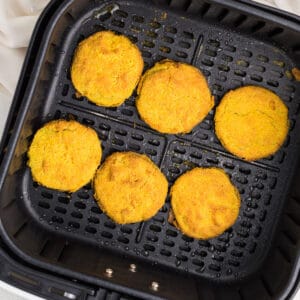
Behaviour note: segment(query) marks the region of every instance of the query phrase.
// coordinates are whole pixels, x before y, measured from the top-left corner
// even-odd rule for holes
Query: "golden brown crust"
[[[109,156],[98,170],[94,179],[94,184],[95,197],[101,209],[113,220],[118,223],[123,224],[138,222],[146,220],[154,216],[163,205],[167,195],[168,187],[168,183],[165,177],[158,168],[147,156],[131,152],[116,152]]]
[[[75,121],[57,120],[48,123],[37,131],[28,152],[29,159],[28,164],[31,169],[33,179],[40,184],[53,189],[70,192],[74,192],[86,184],[92,179],[101,160],[102,152],[101,145],[97,134],[94,130]]]
[[[205,78],[201,72],[196,68],[190,65],[169,60],[164,60],[157,63],[143,75],[138,87],[137,108],[142,119],[152,128],[160,132],[169,134],[186,133],[190,132],[197,124],[203,120],[214,105],[214,101],[209,89]]]
[[[240,196],[238,191],[232,183],[227,175],[222,169],[214,168],[194,168],[178,178],[171,189],[171,203],[174,216],[176,221],[175,226],[179,228],[183,233],[191,237],[201,239],[208,239],[218,236],[231,226],[232,226],[238,217],[240,205]]]
[[[257,160],[268,156],[275,153],[282,145],[287,135],[289,126],[288,115],[288,109],[279,97],[272,92],[264,88],[255,86],[247,86],[228,92],[223,98],[216,110],[215,119],[215,131],[224,148],[235,155],[246,160]]]
[[[126,37],[122,35],[117,35],[110,31],[102,31],[94,34],[82,41],[77,48],[74,57],[71,69],[71,75],[72,81],[76,89],[79,93],[98,105],[110,107],[120,105],[131,95],[139,80],[143,69],[143,60],[139,49]]]

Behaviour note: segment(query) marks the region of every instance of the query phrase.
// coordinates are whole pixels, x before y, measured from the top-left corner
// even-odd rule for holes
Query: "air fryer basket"
[[[67,0],[52,2],[41,19],[32,43],[39,46],[30,48],[24,70],[31,68],[29,78],[23,77],[19,84],[2,147],[0,185],[0,205],[1,235],[13,252],[30,264],[90,283],[111,287],[117,284],[119,290],[141,297],[153,297],[202,299],[266,299],[283,297],[298,273],[299,225],[299,200],[296,188],[292,198],[289,193],[298,163],[300,123],[297,119],[300,111],[300,86],[290,73],[293,68],[300,65],[299,21],[291,15],[284,17],[279,13],[270,13],[254,6],[232,1],[188,1],[184,0],[164,1],[101,1]],[[139,118],[134,104],[135,94],[118,108],[97,107],[83,98],[77,98],[70,79],[70,66],[75,47],[84,38],[97,31],[108,29],[126,35],[141,49],[146,69],[164,57],[193,64],[205,74],[218,104],[224,92],[245,85],[258,85],[271,89],[281,97],[289,108],[290,132],[284,146],[272,157],[251,163],[240,160],[224,150],[214,134],[213,121],[214,111],[188,135],[163,135],[153,131]],[[96,205],[90,184],[72,195],[43,188],[32,181],[26,154],[34,133],[46,122],[57,118],[74,119],[95,129],[102,140],[104,159],[114,151],[134,151],[148,155],[162,170],[171,184],[185,171],[196,166],[216,166],[225,169],[242,195],[241,211],[236,224],[219,237],[206,241],[193,239],[183,235],[167,221],[170,207],[169,200],[154,218],[143,223],[120,226],[111,221]],[[42,20],[51,15],[47,23]]]

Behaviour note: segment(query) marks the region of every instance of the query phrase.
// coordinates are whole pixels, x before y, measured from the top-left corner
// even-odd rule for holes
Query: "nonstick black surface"
[[[49,91],[43,98],[44,104],[39,117],[34,119],[32,137],[35,131],[47,121],[60,118],[74,119],[95,129],[101,139],[103,148],[103,161],[111,153],[117,151],[134,151],[148,155],[161,169],[168,179],[170,186],[184,172],[196,166],[211,166],[223,168],[240,191],[242,203],[238,219],[234,226],[218,237],[207,241],[189,238],[167,222],[170,208],[169,199],[157,215],[147,222],[121,226],[113,222],[98,208],[90,185],[71,195],[42,187],[33,182],[24,155],[21,183],[17,188],[22,200],[28,209],[29,218],[33,218],[50,232],[55,232],[128,255],[190,273],[201,277],[233,280],[250,274],[257,269],[268,252],[287,193],[289,169],[294,165],[294,153],[299,147],[294,129],[299,110],[299,84],[295,82],[290,71],[295,65],[283,48],[225,28],[212,23],[190,19],[171,12],[130,1],[111,1],[104,8],[91,9],[83,13],[79,19],[69,14],[64,15],[67,21],[63,40],[56,41],[54,36],[46,49],[57,58],[50,62],[47,75],[40,73],[49,79],[36,86],[37,92]],[[77,98],[70,77],[70,67],[74,51],[80,41],[98,30],[111,30],[129,37],[142,51],[146,70],[159,60],[167,58],[192,64],[202,70],[215,97],[216,106],[227,91],[245,85],[254,85],[266,87],[281,97],[289,109],[290,131],[284,145],[274,156],[252,163],[241,160],[228,153],[220,144],[215,135],[213,121],[215,109],[210,112],[206,119],[187,135],[163,135],[152,130],[139,118],[135,105],[135,94],[118,108],[105,108],[96,106],[84,98]]]

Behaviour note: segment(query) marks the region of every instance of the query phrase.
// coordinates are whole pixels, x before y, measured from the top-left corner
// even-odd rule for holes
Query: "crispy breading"
[[[234,224],[239,214],[240,202],[240,196],[238,191],[232,183],[227,175],[222,169],[216,168],[197,168],[187,172],[179,177],[171,188],[171,204],[175,221],[174,225],[178,227],[183,233],[191,237],[201,239],[207,239],[215,237],[219,235]]]
[[[152,128],[160,132],[169,134],[188,133],[199,123],[205,118],[214,105],[214,100],[211,94],[206,80],[202,73],[196,68],[187,64],[168,60],[164,60],[157,63],[143,75],[138,87],[138,97],[136,103],[138,111],[142,119]]]
[[[130,97],[138,82],[142,73],[144,63],[140,52],[137,46],[132,43],[126,36],[116,34],[110,31],[102,31],[94,34],[82,41],[76,49],[71,68],[71,77],[74,85],[79,94],[86,97],[91,101],[100,106],[105,106],[109,107],[121,105],[126,99]]]
[[[246,86],[229,92],[224,96],[216,110],[215,119],[215,131],[224,148],[233,154],[243,159],[252,161],[267,157],[274,153],[280,148],[287,136],[289,125],[288,114],[288,110],[284,103],[276,94],[265,88],[254,86]]]
[[[145,155],[138,154],[133,152],[116,152],[109,156],[97,171],[94,180],[94,184],[95,197],[101,209],[113,220],[118,223],[122,224],[138,222],[146,220],[154,216],[163,205],[167,196],[168,186],[168,182],[157,166]]]
[[[91,181],[100,163],[102,154],[101,144],[96,132],[92,129],[81,124],[75,121],[57,120],[48,123],[38,130],[35,135],[29,150],[28,155],[29,159],[28,164],[31,169],[33,179],[43,186],[62,191],[73,192],[79,189],[90,181]]]

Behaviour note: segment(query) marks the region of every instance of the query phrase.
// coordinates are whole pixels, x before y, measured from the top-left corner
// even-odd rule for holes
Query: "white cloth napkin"
[[[50,0],[0,0],[0,138],[1,138],[8,111],[11,103],[12,98],[18,79],[21,68],[32,31],[39,15],[49,1]],[[259,2],[277,7],[300,15],[300,0],[256,0]]]
[[[22,65],[31,34],[38,17],[43,9],[50,0],[0,0],[0,139],[1,137],[7,116]]]

